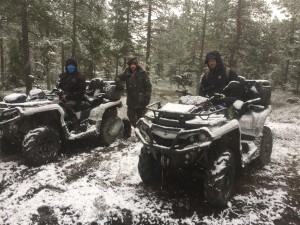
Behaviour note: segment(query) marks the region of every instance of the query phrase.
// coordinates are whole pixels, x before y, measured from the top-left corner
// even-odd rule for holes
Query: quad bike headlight
[[[193,136],[190,137],[190,142],[195,142],[195,137]]]
[[[144,119],[145,118],[143,118],[139,120],[137,124],[137,128],[140,130],[141,135],[142,135],[146,142],[150,142],[149,132],[150,126]]]
[[[5,121],[13,119],[20,116],[20,112],[18,108],[14,108],[10,109],[3,111],[0,117],[0,121]]]
[[[200,142],[204,142],[207,141],[208,137],[205,133],[201,132],[203,133],[198,134],[198,138]]]
[[[141,129],[141,130],[147,133],[147,132],[149,128],[149,126],[147,124],[143,123],[142,122]]]

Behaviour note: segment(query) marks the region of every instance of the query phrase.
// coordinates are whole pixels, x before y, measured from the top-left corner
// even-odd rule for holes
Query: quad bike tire
[[[52,128],[47,126],[42,126],[44,127],[39,127],[28,132],[28,134],[24,137],[23,144],[22,153],[26,164],[37,166],[53,161],[57,156],[58,152],[60,149],[60,137],[58,131]]]
[[[145,148],[143,147],[139,156],[138,167],[138,171],[143,183],[148,184],[152,183],[159,180],[160,171],[161,171],[160,163],[154,159],[152,154],[147,152]]]
[[[210,162],[210,166],[206,171],[204,185],[204,194],[205,198],[209,204],[214,206],[221,207],[226,205],[228,201],[232,196],[234,184],[235,176],[235,162],[233,153],[227,149],[217,154],[216,154],[215,158]]]
[[[1,144],[0,148],[2,153],[6,155],[10,155],[15,153],[20,149],[18,145],[12,143],[8,140],[6,138],[2,137],[0,140],[0,146]]]
[[[266,126],[264,126],[263,131],[263,135],[261,141],[260,150],[260,154],[257,159],[256,157],[255,163],[258,168],[262,168],[266,165],[271,161],[271,157],[273,144],[273,139],[272,132],[270,128]]]
[[[108,146],[114,142],[119,138],[123,136],[123,132],[124,128],[123,121],[117,116],[113,116],[111,117],[105,117],[102,121],[100,129],[100,143],[105,144],[103,145]]]

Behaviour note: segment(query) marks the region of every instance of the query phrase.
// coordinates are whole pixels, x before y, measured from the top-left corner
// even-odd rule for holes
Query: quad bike
[[[173,172],[186,170],[192,174],[196,174],[204,178],[204,195],[207,202],[212,205],[219,206],[226,205],[232,196],[236,170],[245,166],[252,162],[262,167],[270,162],[272,147],[272,133],[269,127],[264,124],[271,111],[270,99],[271,91],[269,82],[264,80],[246,80],[240,76],[240,81],[231,81],[223,91],[228,95],[216,94],[209,98],[198,96],[189,96],[187,91],[184,87],[179,103],[167,103],[163,107],[159,101],[148,106],[148,113],[138,121],[135,132],[143,144],[139,157],[138,168],[141,179],[146,185],[162,178],[162,185],[167,171]],[[229,93],[240,93],[240,97],[234,97]]]
[[[27,97],[22,94],[11,94],[5,97],[3,102],[0,102],[0,129],[1,151],[5,153],[9,153],[16,150],[21,150],[25,163],[33,165],[40,165],[54,160],[57,156],[62,144],[66,142],[87,137],[96,137],[97,141],[105,145],[109,145],[122,135],[123,129],[123,125],[122,121],[118,116],[118,108],[122,106],[120,99],[120,94],[115,89],[114,83],[109,81],[104,81],[100,79],[91,80],[87,89],[87,94],[78,106],[74,109],[77,119],[77,126],[75,131],[73,123],[68,120],[68,116],[57,96],[61,93],[57,88],[50,92],[41,90],[40,88],[34,89]]]

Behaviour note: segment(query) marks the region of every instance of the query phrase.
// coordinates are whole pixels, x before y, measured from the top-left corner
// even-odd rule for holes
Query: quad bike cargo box
[[[109,84],[105,86],[104,85],[105,98],[110,100],[112,101],[116,101],[121,99],[122,91],[117,90],[117,89],[115,84]]]
[[[105,95],[104,97],[109,100],[114,101],[120,100],[122,93],[123,92],[118,90],[117,91],[116,86],[114,81],[104,81],[100,78],[93,78],[89,83],[87,88],[90,94],[88,95],[96,95],[99,93],[105,93]]]
[[[245,81],[246,89],[245,100],[256,99],[254,98],[259,98],[261,99],[259,103],[257,104],[265,106],[270,105],[271,95],[271,89],[270,82],[266,80],[247,80]]]

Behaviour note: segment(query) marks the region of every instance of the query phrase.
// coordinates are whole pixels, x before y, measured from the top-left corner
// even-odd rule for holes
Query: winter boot
[[[130,124],[129,120],[123,120],[124,128],[124,133],[123,138],[126,139],[130,138],[131,136],[131,131],[132,133],[131,126],[131,122]]]

